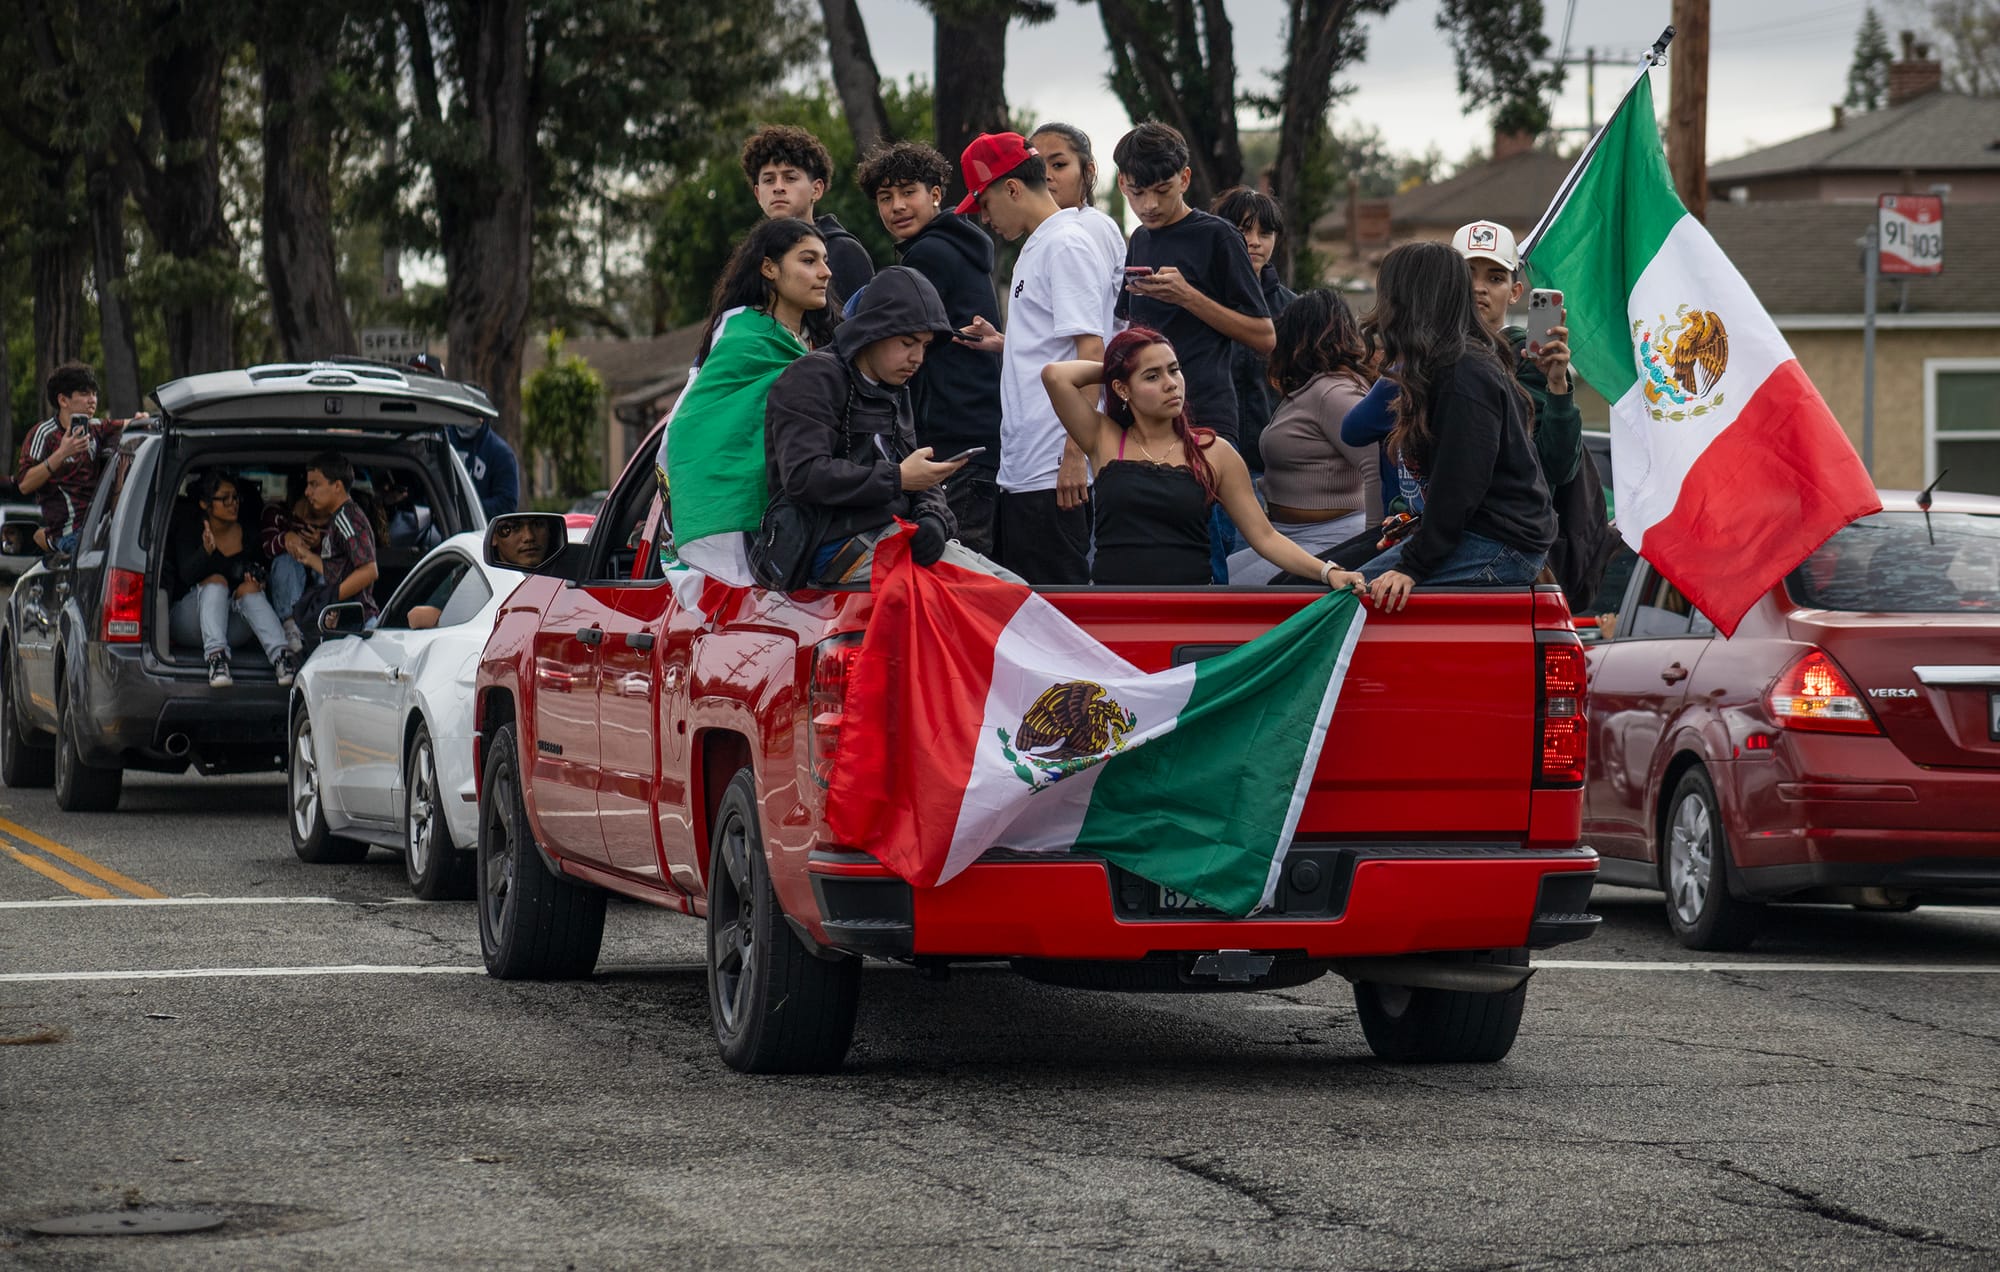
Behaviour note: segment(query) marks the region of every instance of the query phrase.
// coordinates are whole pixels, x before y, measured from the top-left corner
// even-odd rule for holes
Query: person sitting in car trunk
[[[318,574],[319,582],[309,586],[294,607],[293,616],[304,631],[318,635],[320,611],[330,604],[357,600],[363,607],[364,617],[371,622],[380,611],[372,589],[379,575],[374,529],[369,518],[348,493],[355,475],[350,461],[335,452],[323,452],[307,462],[304,496],[314,511],[326,518],[326,526],[317,550],[300,556],[300,562],[310,574]]]
[[[226,472],[212,469],[200,479],[195,494],[200,521],[176,523],[170,540],[169,559],[171,607],[169,619],[172,638],[177,644],[202,644],[211,687],[232,685],[229,650],[255,636],[276,672],[279,686],[290,686],[297,670],[294,656],[264,588],[268,570],[255,536],[245,529],[240,518],[241,499],[236,481]]]

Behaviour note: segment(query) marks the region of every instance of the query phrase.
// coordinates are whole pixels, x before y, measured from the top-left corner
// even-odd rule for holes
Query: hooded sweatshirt
[[[825,243],[834,297],[831,303],[837,307],[850,299],[870,282],[875,272],[874,262],[865,245],[841,224],[831,212],[816,215],[813,223]]]
[[[765,444],[767,483],[774,498],[781,493],[805,504],[825,508],[831,514],[823,545],[889,524],[893,518],[937,520],[949,535],[957,530],[940,486],[916,493],[902,490],[900,464],[917,447],[911,389],[871,381],[856,368],[854,358],[871,343],[893,336],[932,332],[935,339],[947,337],[952,326],[936,290],[920,273],[899,265],[877,273],[852,316],[837,329],[833,342],[788,366],[771,387],[766,403]]]
[[[519,506],[519,471],[517,458],[512,448],[488,423],[483,422],[468,436],[462,436],[457,428],[450,429],[450,443],[459,454],[471,476],[487,519],[517,511]]]
[[[972,447],[987,447],[987,452],[970,461],[966,470],[991,478],[997,473],[1000,457],[1000,358],[942,336],[929,349],[924,366],[912,381],[918,444],[932,446],[937,457],[946,457]],[[991,237],[974,222],[951,212],[941,212],[909,239],[896,245],[901,264],[921,273],[935,288],[954,328],[968,326],[975,316],[985,318],[997,328],[1003,324],[992,279],[995,252]]]

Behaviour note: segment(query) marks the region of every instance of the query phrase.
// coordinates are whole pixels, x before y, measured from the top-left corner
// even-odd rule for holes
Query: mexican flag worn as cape
[[[926,569],[911,562],[907,535],[895,535],[876,546],[873,613],[848,677],[827,805],[827,824],[835,840],[869,852],[918,888],[945,884],[991,848],[1091,853],[1230,915],[1244,916],[1269,903],[1304,804],[1364,615],[1354,593],[1328,594],[1261,637],[1220,656],[1154,673],[1139,671],[1026,587],[944,563]]]
[[[756,531],[767,503],[765,463],[765,407],[768,391],[780,373],[808,351],[798,338],[768,314],[746,308],[729,311],[721,320],[711,348],[676,405],[667,427],[665,468],[675,545],[683,561],[702,563],[701,541],[720,535],[739,535]],[[728,580],[741,585],[750,581],[747,576]],[[732,556],[743,555],[736,543]]]
[[[1743,277],[1677,198],[1657,133],[1650,83],[1642,77],[1585,161],[1572,191],[1528,248],[1527,270],[1535,286],[1562,290],[1574,367],[1610,403],[1617,523],[1623,537],[1728,635],[1755,601],[1842,526],[1881,507],[1874,485],[1839,425]]]

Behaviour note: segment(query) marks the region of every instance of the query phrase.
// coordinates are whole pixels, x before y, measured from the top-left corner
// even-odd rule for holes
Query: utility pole
[[[1671,84],[1667,147],[1676,189],[1686,210],[1699,221],[1705,221],[1708,192],[1705,153],[1709,36],[1709,0],[1673,0],[1675,37],[1671,53]]]
[[[1586,93],[1587,133],[1594,136],[1597,126],[1595,107],[1595,85],[1594,74],[1597,60],[1595,47],[1587,47],[1585,56],[1586,74]]]

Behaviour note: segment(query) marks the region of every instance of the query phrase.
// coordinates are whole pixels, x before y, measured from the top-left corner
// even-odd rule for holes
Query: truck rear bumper
[[[1113,873],[1102,860],[1069,856],[985,858],[940,889],[913,889],[864,853],[815,851],[808,865],[819,913],[814,937],[826,945],[856,953],[893,957],[1000,958],[1125,961],[1165,952],[1232,950],[1281,951],[1290,957],[1314,960],[1387,956],[1431,951],[1544,947],[1590,936],[1598,920],[1586,910],[1599,859],[1591,848],[1538,851],[1498,845],[1389,845],[1340,849],[1343,873],[1330,904],[1309,918],[1273,913],[1245,919],[1134,916],[1129,896],[1114,902]]]

